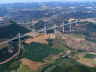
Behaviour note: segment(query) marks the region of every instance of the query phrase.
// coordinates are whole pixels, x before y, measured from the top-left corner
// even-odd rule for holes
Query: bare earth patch
[[[33,38],[30,38],[24,41],[24,43],[29,44],[31,44],[33,42],[45,44],[49,44],[48,43],[47,39],[55,39],[55,35],[53,34],[42,34]]]
[[[44,64],[45,66],[45,64],[40,62],[36,62],[26,58],[24,58],[20,60],[21,63],[34,71],[36,71],[40,69]]]

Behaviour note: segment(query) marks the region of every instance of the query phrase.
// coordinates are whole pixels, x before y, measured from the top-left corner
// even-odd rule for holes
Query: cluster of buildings
[[[0,27],[4,27],[9,25],[10,24],[11,24],[9,20],[8,19],[4,17],[0,17]]]

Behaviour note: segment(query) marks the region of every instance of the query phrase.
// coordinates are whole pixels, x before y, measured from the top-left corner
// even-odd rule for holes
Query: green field
[[[92,58],[90,59],[95,58],[96,58],[96,55],[94,54],[87,54],[86,53],[85,58]]]
[[[31,59],[35,61],[41,61],[46,57],[47,57],[52,54],[56,54],[60,52],[58,49],[53,48],[49,45],[46,45],[37,43],[33,43],[30,45],[25,45],[25,53],[24,57]]]
[[[23,54],[24,52],[23,57],[25,58],[32,59],[30,60],[37,61],[44,61],[42,60],[52,54],[56,54],[60,52],[60,51],[54,48],[53,48],[49,45],[40,44],[36,43],[32,43],[31,45],[26,45],[24,46],[24,50]],[[22,65],[18,62],[20,61],[17,61],[15,58],[13,61],[6,63],[8,64],[0,65],[0,71],[5,72],[12,72],[10,71],[14,70],[14,72],[17,72],[15,71],[22,68],[18,67]],[[26,69],[26,68],[25,67],[25,69]]]
[[[65,50],[67,50],[66,48],[68,47],[64,46],[63,40],[62,42],[61,42],[57,40],[54,41],[57,42],[57,44],[55,43],[54,43],[55,42],[51,43],[52,41],[50,39],[49,43],[50,42],[47,46],[46,44],[33,43],[29,45],[24,44],[26,45],[24,45],[23,57],[26,58],[30,59],[34,61],[40,61],[38,62],[42,61],[42,63],[44,59],[50,55],[55,54],[57,54]],[[64,58],[60,57],[59,59],[55,60],[53,60],[55,61],[51,63],[53,64],[50,64],[42,69],[43,70],[38,72],[45,72],[47,69],[52,67],[55,66],[51,71],[48,72],[96,72],[96,68],[93,68],[85,66],[70,58]],[[2,65],[0,65],[0,71],[5,72],[34,72],[32,71],[28,68],[20,63],[18,60],[14,59],[14,60],[6,64]],[[55,45],[56,44],[56,47],[52,45],[53,44]],[[62,45],[59,45],[58,42],[61,44]],[[90,56],[89,54],[88,57]]]
[[[93,68],[85,66],[79,63],[72,59],[61,59],[63,58],[59,59],[52,64],[47,67],[44,68],[42,72],[46,71],[47,70],[49,69],[47,68],[51,69],[50,72],[96,72],[96,68]],[[55,68],[52,69],[51,66],[52,68],[55,64]]]

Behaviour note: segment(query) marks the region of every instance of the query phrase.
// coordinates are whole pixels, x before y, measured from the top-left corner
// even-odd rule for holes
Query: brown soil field
[[[96,60],[95,59],[91,59],[85,58],[81,55],[79,55],[79,59],[76,61],[80,62],[80,63],[90,67],[95,67],[96,65]]]
[[[24,43],[28,44],[32,44],[30,43],[34,42],[45,44],[49,44],[48,43],[47,39],[55,39],[55,35],[53,34],[42,34],[33,38],[30,38],[24,41]]]
[[[36,62],[29,59],[24,58],[20,60],[21,63],[34,71],[36,71],[40,69],[40,68],[46,64],[40,62]]]

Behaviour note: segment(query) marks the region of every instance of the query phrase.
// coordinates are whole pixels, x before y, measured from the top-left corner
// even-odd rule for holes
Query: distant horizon
[[[18,0],[20,1],[14,0],[1,0],[0,3],[1,4],[16,3],[32,3],[36,2],[34,3],[38,2],[36,3],[45,2],[96,2],[96,0],[45,0],[47,1],[43,0]]]

